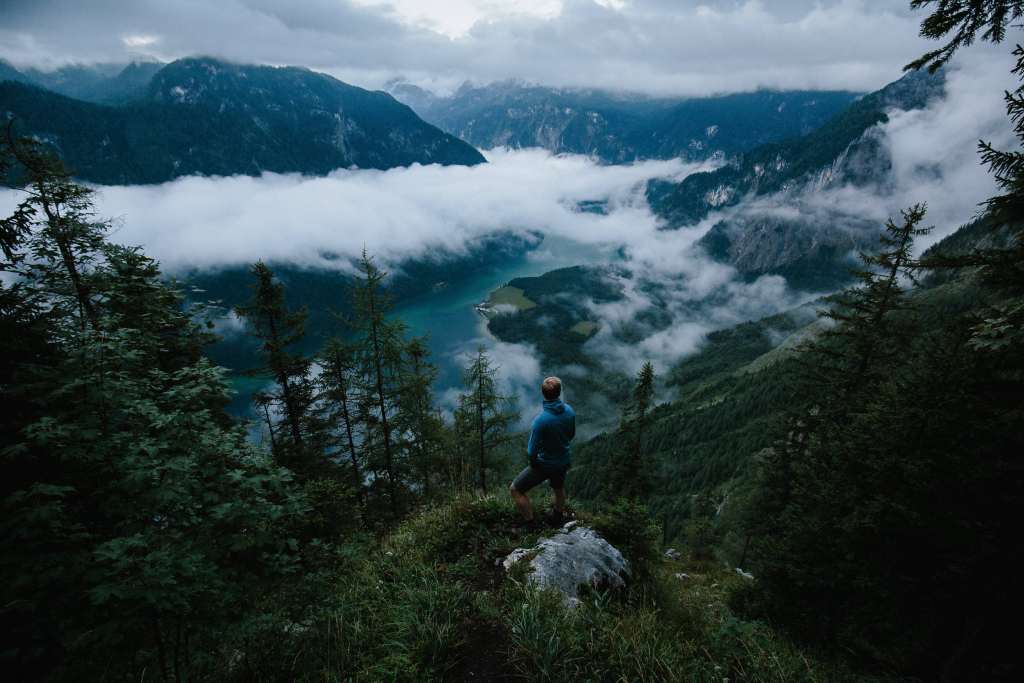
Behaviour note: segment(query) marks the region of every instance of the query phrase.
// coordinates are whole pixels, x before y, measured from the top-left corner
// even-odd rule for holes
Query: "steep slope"
[[[691,99],[661,99],[596,90],[558,89],[505,81],[477,88],[467,83],[449,97],[439,97],[402,81],[389,84],[389,91],[434,124],[480,147],[542,147],[556,153],[589,154],[611,163],[653,158],[705,159],[717,153],[729,156],[763,143],[808,133],[856,99],[850,92],[783,92],[767,91]]]
[[[888,111],[920,109],[943,92],[944,74],[931,75],[915,72],[861,99],[808,135],[757,147],[714,171],[694,174],[677,183],[655,181],[648,185],[647,195],[652,208],[672,227],[695,224],[717,210],[722,216],[698,242],[712,257],[730,264],[751,279],[767,273],[784,275],[795,288],[827,292],[849,282],[848,270],[858,250],[874,248],[881,224],[813,202],[821,191],[844,186],[872,187],[884,194],[892,163],[878,125],[888,121]]]
[[[656,485],[648,505],[666,527],[666,539],[684,535],[686,520],[694,515],[694,495],[711,496],[718,503],[741,492],[737,490],[763,448],[769,448],[780,435],[781,416],[811,399],[792,390],[808,367],[799,357],[799,347],[817,337],[828,323],[815,314],[832,306],[830,297],[814,301],[787,312],[710,333],[698,352],[681,360],[665,375],[665,382],[672,390],[673,399],[654,410],[647,434]],[[930,272],[919,286],[908,291],[908,304],[924,329],[931,332],[967,311],[982,310],[993,301],[993,294],[980,286],[974,272]],[[613,433],[597,437],[575,448],[573,471],[577,493],[585,498],[602,499],[608,495],[604,474],[611,458],[619,457],[621,444]],[[984,219],[965,226],[932,248],[929,253],[962,254],[980,246],[1007,246],[992,239],[1007,233],[993,230],[991,223]]]
[[[153,77],[143,98],[117,107],[92,104],[12,81],[0,82],[0,109],[18,118],[22,131],[52,143],[79,178],[99,183],[155,183],[190,174],[216,175],[257,174],[263,171],[322,174],[348,166],[383,169],[416,163],[475,164],[485,160],[474,148],[424,122],[409,109],[383,92],[370,92],[305,69],[234,65],[210,59],[183,59],[166,66]]]
[[[893,83],[860,99],[811,133],[785,141],[762,145],[742,155],[734,162],[713,171],[691,175],[679,183],[657,182],[649,186],[648,197],[657,212],[674,225],[692,224],[705,217],[712,210],[735,205],[750,195],[758,196],[793,189],[800,184],[813,184],[818,187],[845,182],[860,184],[877,180],[889,167],[889,161],[872,132],[873,127],[888,120],[887,110],[896,109],[908,110],[922,108],[933,98],[942,94],[945,79],[943,73],[911,72]]]

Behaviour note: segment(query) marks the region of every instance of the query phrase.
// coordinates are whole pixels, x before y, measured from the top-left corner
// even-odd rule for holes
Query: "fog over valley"
[[[406,262],[465,260],[489,238],[502,235],[522,237],[521,260],[505,268],[494,262],[473,273],[473,291],[460,290],[466,311],[458,327],[464,338],[452,339],[451,319],[423,317],[416,332],[444,336],[435,349],[449,368],[460,367],[477,344],[499,344],[469,308],[513,276],[540,275],[557,267],[613,263],[629,275],[613,272],[602,275],[621,286],[621,299],[610,302],[581,301],[599,327],[583,347],[611,366],[632,373],[647,358],[663,371],[700,347],[707,332],[784,311],[827,292],[770,273],[750,278],[708,255],[700,239],[720,221],[776,219],[831,225],[857,215],[861,244],[872,244],[876,227],[914,201],[927,201],[935,231],[917,244],[919,252],[973,218],[994,187],[993,178],[974,162],[973,142],[982,137],[1003,145],[1011,136],[998,93],[1010,80],[987,59],[968,59],[949,70],[943,95],[921,110],[892,110],[890,119],[867,132],[884,152],[884,164],[869,184],[814,184],[748,199],[713,212],[695,224],[672,229],[652,211],[644,196],[647,180],[656,179],[677,183],[690,175],[722,167],[722,158],[693,163],[673,159],[609,165],[578,154],[554,154],[542,149],[486,151],[487,163],[475,166],[415,166],[385,170],[336,170],[323,177],[267,173],[258,176],[186,177],[158,185],[97,187],[96,214],[114,219],[113,239],[125,245],[141,245],[170,273],[188,280],[189,274],[243,269],[257,260],[304,269],[340,271],[350,276],[364,247],[390,272],[400,274]],[[524,398],[539,368],[534,346],[500,342],[505,390]],[[0,194],[0,208],[9,212],[21,195],[7,189]],[[442,388],[454,397],[459,374],[449,370]],[[233,314],[217,328],[226,332],[244,330]],[[637,314],[658,310],[657,320],[637,326]],[[945,140],[937,156],[931,142]],[[438,274],[428,287],[446,279]]]

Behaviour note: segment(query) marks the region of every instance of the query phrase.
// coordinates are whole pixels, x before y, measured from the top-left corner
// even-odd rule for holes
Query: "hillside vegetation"
[[[480,164],[485,160],[473,147],[421,120],[413,111],[383,92],[371,92],[306,69],[238,65],[207,58],[190,58],[171,62],[145,80],[144,94],[114,106],[75,99],[18,80],[0,80],[0,110],[17,119],[18,133],[38,137],[58,152],[77,178],[103,184],[158,183],[186,175],[256,175],[264,171],[318,175],[349,167],[384,169],[414,164]]]
[[[214,338],[206,305],[190,299],[140,248],[116,244],[94,212],[92,193],[53,154],[52,140],[9,137],[0,142],[0,177],[18,181],[18,205],[0,223],[0,596],[4,669],[13,680],[310,681],[532,680],[639,681],[1020,681],[1018,632],[1005,624],[1019,605],[1024,467],[1024,85],[1004,98],[1020,146],[1006,151],[981,142],[981,159],[999,186],[980,219],[920,255],[914,243],[930,233],[926,206],[909,206],[887,222],[846,288],[813,306],[716,332],[660,379],[648,360],[632,379],[619,370],[601,372],[573,327],[587,322],[583,306],[552,307],[552,292],[617,301],[626,271],[571,268],[508,283],[536,306],[490,318],[513,336],[550,319],[565,336],[539,350],[573,359],[581,386],[600,384],[619,398],[618,421],[594,439],[578,438],[568,478],[575,516],[617,547],[629,562],[629,581],[622,590],[587,589],[575,608],[528,582],[522,562],[505,574],[495,562],[552,531],[514,515],[505,486],[526,459],[516,414],[484,346],[469,358],[450,415],[442,412],[433,392],[437,373],[423,338],[412,337],[395,310],[388,276],[364,250],[346,290],[346,331],[310,343],[307,311],[288,300],[288,284],[264,261],[251,265],[248,296],[234,307],[255,347],[254,421],[231,418],[226,373],[206,355]],[[1018,0],[982,2],[936,2],[922,34],[951,41],[915,64],[936,69],[974,40],[1001,42],[1024,8]],[[1024,48],[1016,47],[1014,75],[1024,80]],[[658,406],[658,383],[675,397]],[[531,494],[543,511],[546,488]]]

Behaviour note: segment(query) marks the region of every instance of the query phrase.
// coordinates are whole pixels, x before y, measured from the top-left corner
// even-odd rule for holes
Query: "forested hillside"
[[[18,133],[43,139],[57,151],[77,178],[103,184],[156,183],[187,175],[258,174],[262,172],[321,174],[351,166],[383,169],[416,163],[475,164],[485,161],[474,148],[420,120],[410,109],[381,92],[370,92],[305,69],[236,65],[216,60],[190,58],[167,64],[146,81],[145,95],[114,107],[66,97],[32,85],[9,80],[0,82],[0,109],[16,119]]]

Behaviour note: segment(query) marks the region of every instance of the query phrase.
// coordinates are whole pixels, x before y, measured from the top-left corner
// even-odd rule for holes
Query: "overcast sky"
[[[549,85],[589,86],[664,94],[699,94],[747,90],[758,87],[875,89],[899,77],[901,66],[924,51],[929,44],[917,37],[921,13],[911,13],[906,0],[489,0],[9,0],[0,0],[0,57],[19,65],[50,68],[71,62],[123,61],[140,55],[167,60],[200,53],[245,62],[300,65],[327,72],[361,86],[378,87],[395,75],[445,91],[468,79],[481,83],[513,77]]]

